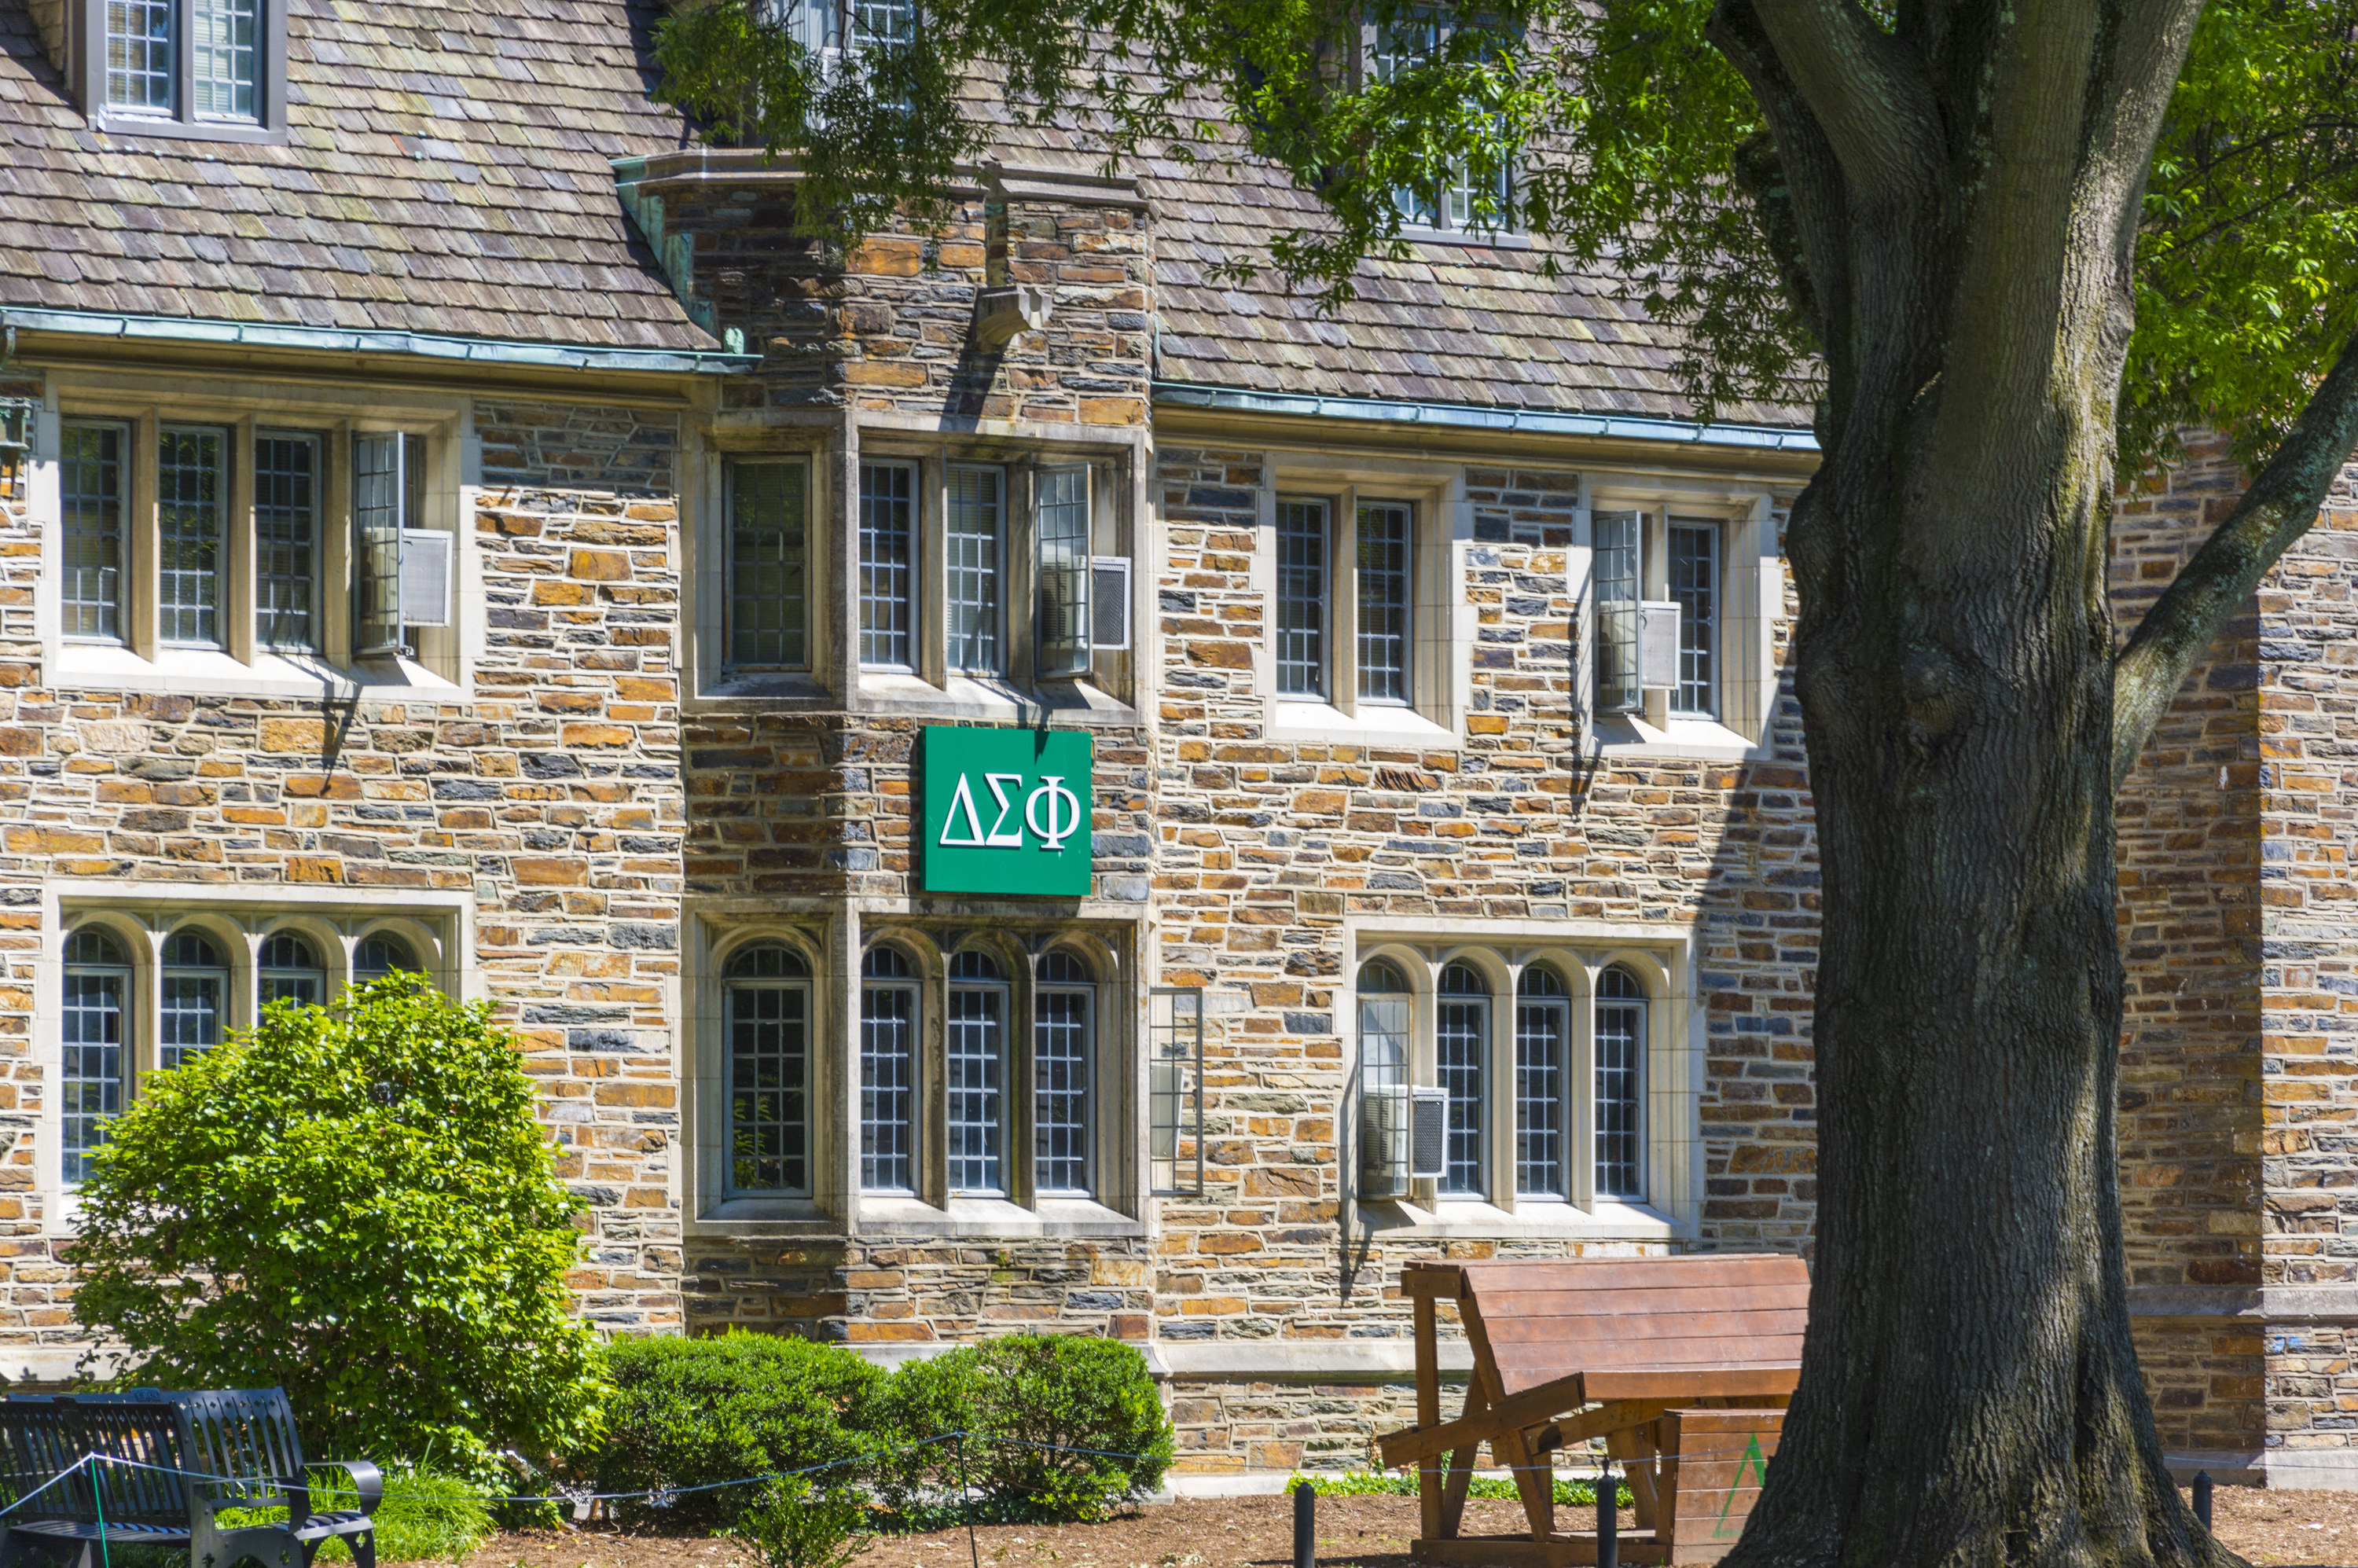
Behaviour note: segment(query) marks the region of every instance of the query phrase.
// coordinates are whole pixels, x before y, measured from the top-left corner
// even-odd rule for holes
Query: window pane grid
[[[165,1068],[178,1067],[218,1044],[221,1037],[222,1007],[229,977],[224,970],[168,968],[164,970],[160,994],[159,1065]]]
[[[1516,1016],[1517,1186],[1522,1195],[1563,1198],[1571,1196],[1565,1183],[1564,1119],[1569,1012],[1563,1002],[1519,1002]]]
[[[199,117],[253,120],[256,114],[258,0],[191,0],[190,17],[193,66],[193,105]]]
[[[309,437],[263,437],[256,439],[254,459],[255,601],[258,641],[273,649],[309,651],[318,647],[314,624],[318,503],[318,441]]]
[[[223,498],[222,433],[216,430],[166,428],[160,434],[157,477],[159,638],[167,643],[219,646],[220,558]]]
[[[1672,693],[1672,711],[1709,718],[1715,713],[1715,662],[1719,528],[1712,523],[1682,523],[1673,518],[1668,527],[1668,570],[1670,596],[1681,605],[1678,679]]]
[[[1640,514],[1634,511],[1595,513],[1593,522],[1596,589],[1596,704],[1599,710],[1617,712],[1635,710],[1641,703],[1638,658],[1639,633],[1639,547]]]
[[[901,1193],[914,1191],[914,1130],[915,991],[907,986],[863,986],[860,1046],[861,1096],[861,1183],[864,1191]]]
[[[1006,991],[999,987],[953,987],[947,993],[946,1082],[948,1185],[953,1193],[997,1195],[1004,1191],[1001,1176],[1002,1099],[1002,1026]]]
[[[860,552],[860,660],[864,665],[907,669],[912,664],[914,468],[905,464],[866,464],[861,469]]]
[[[1357,695],[1360,700],[1406,704],[1410,694],[1409,508],[1399,504],[1359,507],[1357,524]]]
[[[1446,1092],[1445,1168],[1439,1190],[1453,1196],[1483,1195],[1484,1070],[1489,1010],[1487,1000],[1443,998],[1437,1009],[1436,1050],[1438,1086]]]
[[[731,470],[730,507],[730,663],[745,667],[800,668],[807,665],[807,611],[806,470],[800,464],[737,464]]]
[[[730,1188],[741,1192],[799,1194],[809,1191],[808,1147],[806,986],[734,983],[726,991],[727,1029],[730,1055]]]
[[[1325,662],[1328,507],[1321,502],[1280,502],[1277,513],[1276,559],[1278,582],[1277,633],[1278,690],[1282,696],[1325,697]]]
[[[1085,468],[1045,469],[1040,473],[1036,528],[1039,610],[1039,672],[1044,676],[1086,676],[1090,665],[1088,472]]]
[[[1645,1038],[1645,1004],[1642,1000],[1600,1000],[1595,1019],[1596,1190],[1601,1196],[1637,1197],[1643,1195],[1639,1176],[1639,1083],[1641,1054]],[[1636,984],[1624,979],[1621,983],[1633,990]],[[1607,983],[1617,978],[1608,970]]]
[[[1001,469],[961,466],[950,469],[946,542],[947,665],[950,669],[970,674],[998,674],[1001,668],[1000,633],[1001,571],[1004,478]]]
[[[62,514],[61,610],[65,636],[119,639],[123,503],[122,426],[70,424],[62,428],[59,471]]]
[[[108,107],[171,114],[174,104],[175,39],[173,30],[174,0],[106,0],[106,99]]]
[[[1043,989],[1035,994],[1034,1062],[1036,1081],[1034,1117],[1038,1190],[1044,1194],[1083,1194],[1088,1190],[1088,1097],[1090,1090],[1088,1067],[1091,998],[1087,990]]]
[[[60,1090],[63,1179],[73,1184],[85,1180],[90,1169],[89,1154],[103,1141],[105,1124],[122,1111],[125,1079],[124,1013],[129,984],[128,969],[110,967],[68,967],[63,977]]]

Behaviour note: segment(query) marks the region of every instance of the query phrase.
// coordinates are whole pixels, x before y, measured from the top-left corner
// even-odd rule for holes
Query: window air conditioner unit
[[[1640,687],[1648,688],[1669,688],[1678,684],[1682,607],[1677,600],[1640,602],[1638,661]]]
[[[1362,1098],[1360,1198],[1367,1200],[1403,1198],[1410,1194],[1412,1180],[1439,1177],[1445,1171],[1446,1090],[1421,1086],[1387,1086],[1367,1089]]]
[[[449,625],[454,535],[436,530],[405,528],[401,532],[400,579],[400,622],[413,627],[446,627]]]
[[[1092,559],[1093,579],[1091,588],[1092,645],[1096,650],[1122,651],[1130,648],[1130,560],[1124,557],[1097,557]]]

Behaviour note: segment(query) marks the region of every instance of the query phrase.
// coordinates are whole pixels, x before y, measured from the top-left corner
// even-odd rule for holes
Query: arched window
[[[1479,972],[1465,963],[1452,963],[1442,969],[1435,1019],[1435,1058],[1438,1084],[1446,1093],[1445,1169],[1439,1186],[1443,1195],[1477,1196],[1485,1195],[1486,1116],[1486,1065],[1489,1042],[1490,998],[1487,985]]]
[[[1091,1191],[1090,1062],[1094,1047],[1094,989],[1089,970],[1076,956],[1060,949],[1049,952],[1039,960],[1034,1001],[1035,1183],[1043,1195],[1084,1195]]]
[[[1596,1191],[1599,1195],[1635,1199],[1643,1197],[1641,1150],[1643,1066],[1648,1037],[1648,996],[1640,981],[1628,968],[1616,964],[1599,976],[1595,1018],[1595,1092]]]
[[[809,992],[807,966],[800,956],[782,944],[767,943],[748,946],[729,961],[724,979],[725,1027],[730,1051],[730,1154],[729,1185],[732,1193],[806,1195],[809,1191]]]
[[[1360,1196],[1364,1198],[1401,1198],[1410,1195],[1412,1092],[1408,1079],[1412,1006],[1408,983],[1399,968],[1388,960],[1373,959],[1363,965],[1357,979],[1358,1044],[1362,1093]]]
[[[63,1055],[60,1076],[62,1175],[68,1183],[80,1183],[88,1173],[90,1153],[103,1141],[106,1122],[122,1111],[131,1040],[126,1022],[130,1007],[132,971],[124,947],[109,931],[86,925],[71,934],[65,943],[61,1006]]]
[[[1566,1098],[1569,1087],[1570,1020],[1567,993],[1561,979],[1553,971],[1536,965],[1524,968],[1518,984],[1516,1024],[1517,1190],[1520,1196],[1569,1199]]]
[[[381,931],[366,936],[356,945],[353,957],[353,978],[357,984],[381,979],[395,971],[422,972],[422,966],[416,961],[408,944],[399,936]]]
[[[269,936],[261,946],[258,965],[258,1001],[263,1005],[284,1000],[312,1005],[319,1004],[325,994],[325,974],[316,948],[307,937],[292,932],[279,932]]]
[[[185,929],[169,937],[163,948],[158,1064],[166,1069],[177,1067],[219,1044],[230,978],[228,968],[216,944],[200,930]]]
[[[861,1183],[864,1192],[907,1193],[914,1191],[914,1142],[915,1049],[920,1000],[910,960],[897,949],[881,946],[869,950],[862,966],[860,1043],[861,1099]]]
[[[1002,1171],[1005,1026],[1009,991],[1002,969],[987,953],[969,949],[957,953],[949,962],[946,1025],[946,1083],[948,1189],[954,1194],[1000,1196],[1005,1191]]]

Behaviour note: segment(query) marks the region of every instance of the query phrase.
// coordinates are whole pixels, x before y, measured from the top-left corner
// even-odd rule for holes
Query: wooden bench
[[[1551,1453],[1599,1439],[1628,1474],[1639,1530],[1622,1539],[1621,1560],[1629,1563],[1713,1563],[1733,1546],[1773,1456],[1785,1407],[1798,1380],[1809,1285],[1806,1265],[1790,1255],[1747,1254],[1636,1259],[1418,1263],[1403,1270],[1402,1291],[1414,1303],[1418,1425],[1378,1439],[1386,1465],[1419,1465],[1422,1530],[1411,1555],[1456,1568],[1560,1568],[1595,1562],[1595,1532],[1555,1530]],[[1471,1539],[1459,1536],[1468,1481],[1485,1443],[1496,1464],[1511,1469],[1531,1530],[1528,1537]],[[1455,1421],[1441,1420],[1438,1324],[1443,1303],[1455,1306],[1474,1358],[1463,1409]]]

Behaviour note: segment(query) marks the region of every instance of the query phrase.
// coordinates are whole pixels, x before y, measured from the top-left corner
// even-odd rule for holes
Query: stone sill
[[[472,687],[451,683],[408,658],[343,667],[307,654],[259,653],[250,665],[223,652],[189,648],[163,648],[152,661],[120,644],[66,643],[51,655],[49,684],[58,688],[112,690],[152,694],[318,700],[422,700],[460,705],[473,701]]]
[[[2358,1283],[2218,1287],[2188,1286],[2132,1288],[2126,1292],[2131,1317],[2146,1321],[2174,1320],[2216,1325],[2223,1317],[2257,1325],[2305,1323],[2358,1323]]]
[[[1628,714],[1600,714],[1595,718],[1595,754],[1609,760],[1644,761],[1650,759],[1733,762],[1773,760],[1773,747],[1754,741],[1713,719],[1671,719],[1666,730]]]
[[[858,1217],[849,1220],[809,1200],[742,1198],[725,1201],[687,1223],[688,1238],[759,1239],[811,1237],[1015,1239],[1047,1238],[1120,1238],[1144,1237],[1144,1224],[1089,1199],[1044,1197],[1031,1207],[993,1198],[955,1198],[943,1209],[914,1197],[868,1195],[858,1199]]]
[[[1432,1238],[1502,1238],[1541,1237],[1599,1240],[1667,1241],[1690,1238],[1693,1229],[1648,1206],[1601,1200],[1587,1210],[1567,1204],[1524,1203],[1512,1212],[1481,1202],[1444,1201],[1428,1208],[1405,1200],[1362,1202],[1357,1210],[1359,1228],[1390,1241]]]
[[[1136,708],[1085,681],[1076,681],[1029,690],[998,680],[953,676],[938,687],[914,674],[866,670],[860,675],[857,691],[860,713],[971,720],[1024,726],[1057,725],[1089,728],[1135,728],[1144,722]],[[684,701],[683,717],[717,716],[770,711],[787,707],[807,710],[845,711],[841,696],[806,674],[732,674]]]
[[[1429,750],[1457,750],[1462,741],[1455,730],[1435,723],[1405,706],[1371,705],[1353,714],[1324,702],[1282,699],[1275,703],[1269,736],[1273,741],[1348,745],[1373,749]]]

